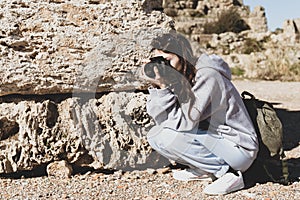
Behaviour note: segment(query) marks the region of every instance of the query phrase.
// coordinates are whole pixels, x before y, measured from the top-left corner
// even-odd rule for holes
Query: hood
[[[212,55],[202,54],[199,58],[195,66],[197,70],[203,68],[212,68],[218,71],[219,72],[228,79],[231,80],[231,71],[228,65],[220,56],[213,54]]]

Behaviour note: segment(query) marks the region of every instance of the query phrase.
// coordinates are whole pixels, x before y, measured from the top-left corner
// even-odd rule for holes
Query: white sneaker
[[[212,177],[207,173],[203,172],[203,174],[195,171],[195,170],[188,168],[188,169],[177,171],[179,170],[173,170],[173,178],[177,180],[184,181],[202,180],[212,180]]]
[[[243,179],[242,174],[239,170],[238,172],[238,176],[233,173],[229,172],[224,175],[206,187],[203,191],[205,194],[214,195],[223,194],[227,194],[241,189],[245,187]]]

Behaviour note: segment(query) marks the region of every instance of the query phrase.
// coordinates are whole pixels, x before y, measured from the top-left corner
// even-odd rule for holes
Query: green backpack
[[[259,150],[258,155],[256,159],[253,164],[248,171],[249,177],[255,177],[259,176],[260,181],[269,181],[278,182],[286,184],[288,183],[288,168],[286,160],[284,160],[285,154],[284,155],[282,140],[283,142],[283,131],[282,124],[275,111],[271,103],[264,101],[256,99],[250,92],[244,91],[241,95],[244,103],[252,121],[256,131],[258,137],[259,143]]]

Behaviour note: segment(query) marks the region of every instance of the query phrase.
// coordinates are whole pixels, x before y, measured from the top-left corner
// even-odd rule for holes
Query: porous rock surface
[[[157,154],[152,151],[146,140],[146,135],[153,122],[147,114],[145,108],[146,94],[142,93],[124,92],[111,92],[98,98],[85,98],[88,96],[67,97],[60,101],[52,100],[58,97],[54,96],[49,100],[30,100],[25,98],[12,102],[7,98],[2,98],[0,119],[0,133],[1,138],[0,145],[1,150],[0,155],[0,173],[6,173],[32,169],[37,166],[49,163],[56,160],[65,160],[69,163],[75,164],[79,166],[89,166],[98,169],[103,168],[129,170],[133,169],[144,169],[148,167],[163,166],[167,162],[163,162]]]
[[[139,60],[146,57],[149,43],[154,36],[169,29],[172,25],[172,20],[160,12],[148,12],[152,5],[144,1],[115,1],[87,1],[83,0],[69,1],[48,1],[44,2],[38,1],[9,1],[3,0],[0,5],[1,14],[0,19],[0,53],[1,57],[0,66],[0,74],[1,80],[0,95],[11,94],[44,94],[72,92],[75,86],[89,90],[96,81],[99,86],[96,91],[113,90],[121,85],[126,86],[128,81],[133,81],[125,72],[133,70],[139,65]],[[126,80],[119,78],[126,75]]]
[[[85,0],[50,0],[46,1],[30,0],[18,0],[14,1],[2,0],[0,4],[0,137],[0,173],[8,173],[23,170],[30,170],[38,166],[47,164],[57,160],[64,160],[69,163],[81,166],[90,166],[96,168],[130,169],[135,168],[145,168],[150,160],[151,166],[163,164],[158,156],[152,152],[146,140],[146,133],[153,123],[146,113],[145,108],[146,94],[135,91],[144,89],[145,84],[140,82],[135,74],[143,59],[149,56],[149,44],[153,38],[159,34],[170,31],[173,27],[173,20],[160,12],[152,9],[159,9],[160,1],[153,1],[113,0],[109,1]]]

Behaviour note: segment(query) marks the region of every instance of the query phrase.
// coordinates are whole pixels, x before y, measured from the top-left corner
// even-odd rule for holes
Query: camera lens
[[[163,76],[167,73],[165,73],[168,63],[169,64],[164,57],[160,56],[158,56],[150,59],[151,61],[145,65],[144,70],[145,74],[150,78],[155,78],[154,66],[155,68],[156,66],[158,70],[160,75]]]
[[[144,70],[145,74],[150,78],[155,78],[154,66],[157,64],[151,62],[149,63],[148,63],[145,65]]]

